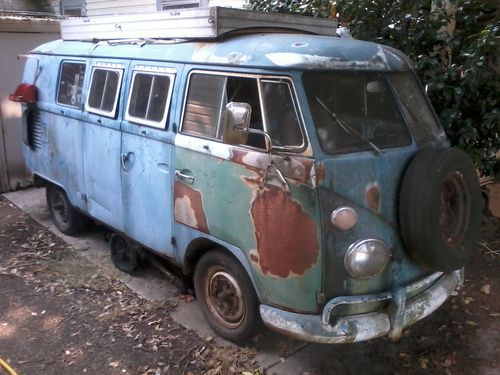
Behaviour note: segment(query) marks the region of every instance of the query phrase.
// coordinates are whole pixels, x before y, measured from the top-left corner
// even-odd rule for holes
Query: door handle
[[[123,152],[125,153],[121,153],[121,157],[120,157],[122,169],[126,172],[129,172],[129,168],[127,168],[126,164],[129,160],[130,152]]]
[[[183,169],[184,170],[180,170],[176,169],[175,172],[175,176],[181,180],[182,180],[191,184],[194,182],[194,176],[190,175],[191,171]]]

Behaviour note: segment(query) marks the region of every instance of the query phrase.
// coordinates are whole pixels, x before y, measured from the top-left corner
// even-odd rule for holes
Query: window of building
[[[59,80],[59,85],[58,89],[57,102],[61,104],[79,108],[82,103],[82,89],[86,65],[84,63],[70,62],[62,62]]]
[[[85,8],[85,1],[83,0],[61,0],[60,5],[61,15],[64,15],[72,17],[79,17],[84,16],[86,15]]]
[[[116,112],[117,105],[121,83],[121,79],[123,71],[122,69],[114,69],[94,67],[92,74],[92,78],[90,86],[86,109],[91,112],[103,115],[109,117],[114,117]]]
[[[164,128],[168,110],[171,94],[174,74],[162,74],[149,72],[135,71],[133,77],[133,82],[129,96],[128,108],[125,118],[129,121],[160,128]]]
[[[165,11],[175,9],[189,8],[208,7],[208,0],[157,0],[157,10],[161,11]]]
[[[222,119],[224,110],[227,104],[231,102],[240,102],[249,104],[252,109],[250,123],[250,128],[262,130],[266,130],[271,137],[274,147],[278,149],[294,149],[301,148],[305,144],[291,85],[287,80],[240,76],[232,76],[198,73],[191,74],[181,132],[206,138],[221,140],[223,131]],[[264,137],[260,135],[250,134],[246,145],[264,149],[266,145]],[[261,103],[259,95],[259,87],[262,94],[263,103]]]

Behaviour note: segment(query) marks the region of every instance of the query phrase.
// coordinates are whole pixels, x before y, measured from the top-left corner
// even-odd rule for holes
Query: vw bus
[[[112,259],[119,269],[133,273],[145,251],[165,257],[193,280],[196,296],[206,318],[218,335],[237,342],[254,335],[261,323],[285,334],[308,341],[327,343],[355,342],[385,336],[398,339],[406,327],[426,317],[441,305],[463,281],[462,270],[474,251],[480,227],[480,192],[474,166],[465,153],[451,147],[406,55],[392,48],[359,40],[336,38],[331,21],[294,16],[256,14],[250,11],[232,10],[229,16],[212,16],[222,8],[211,8],[199,18],[190,13],[206,10],[184,10],[153,15],[153,19],[117,18],[73,19],[62,21],[62,40],[43,44],[28,54],[23,80],[11,99],[23,103],[24,156],[37,182],[46,185],[48,207],[58,229],[65,234],[76,234],[92,219],[116,232],[112,246]],[[223,28],[233,20],[233,29]]]

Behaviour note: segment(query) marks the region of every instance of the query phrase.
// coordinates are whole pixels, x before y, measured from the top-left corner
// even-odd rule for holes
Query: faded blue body
[[[409,146],[391,149],[378,156],[369,151],[335,156],[324,154],[319,145],[301,79],[302,72],[309,70],[338,70],[409,71],[411,67],[406,57],[396,50],[367,42],[308,35],[282,34],[256,34],[229,38],[218,42],[185,42],[152,45],[91,43],[55,41],[38,47],[29,56],[23,81],[37,85],[42,145],[35,151],[26,145],[24,151],[27,164],[35,174],[64,188],[72,204],[85,213],[158,253],[167,256],[187,272],[191,271],[198,253],[216,245],[225,248],[238,259],[251,277],[261,301],[269,305],[296,312],[318,313],[329,299],[334,297],[378,293],[416,280],[428,274],[411,262],[405,251],[398,233],[397,214],[399,186],[408,162],[420,147],[414,142]],[[255,206],[257,187],[241,181],[258,177],[265,167],[236,156],[246,150],[203,141],[187,139],[177,133],[181,123],[188,75],[194,69],[289,77],[293,81],[308,142],[305,151],[291,158],[306,172],[298,175],[295,167],[284,175],[291,186],[291,202],[299,206],[315,228],[310,235],[317,238],[316,254],[311,265],[300,271],[294,268],[286,275],[263,266],[263,253],[256,257],[258,230],[255,226],[258,219],[248,214]],[[108,118],[55,103],[61,61],[78,61],[87,64],[83,90],[85,97],[90,84],[90,69],[94,62],[122,64],[124,69],[116,118]],[[166,130],[126,122],[124,115],[133,69],[137,64],[170,68],[176,72]],[[390,267],[377,277],[363,281],[351,279],[343,267],[344,254],[353,241],[367,236],[379,238],[389,245],[394,257]],[[207,229],[179,218],[187,213],[176,206],[176,190],[186,186],[177,185],[175,169],[189,169],[196,173],[197,179],[191,188],[200,193]],[[359,222],[354,230],[346,232],[335,231],[330,224],[330,214],[334,208],[347,203],[358,211]]]

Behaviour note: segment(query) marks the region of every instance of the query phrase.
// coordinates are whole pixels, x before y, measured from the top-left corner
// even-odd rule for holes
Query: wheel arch
[[[258,299],[261,300],[261,294],[255,279],[252,267],[246,255],[241,249],[237,247],[212,238],[203,237],[199,237],[189,242],[187,246],[183,257],[182,266],[184,273],[192,276],[197,264],[203,255],[210,251],[215,250],[225,252],[231,256],[243,267],[250,279]]]

